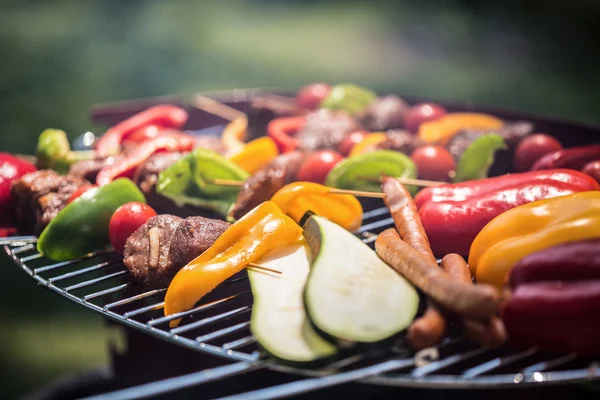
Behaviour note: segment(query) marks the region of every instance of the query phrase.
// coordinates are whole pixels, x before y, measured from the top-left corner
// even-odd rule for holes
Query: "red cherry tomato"
[[[593,178],[600,183],[600,160],[596,160],[589,163],[583,168],[582,172],[589,175]]]
[[[353,132],[349,135],[342,141],[338,147],[339,152],[344,156],[348,156],[355,145],[363,141],[365,137],[369,135],[370,132],[359,130]]]
[[[32,164],[8,153],[0,153],[0,225],[5,226],[9,226],[15,223],[15,212],[14,214],[15,203],[11,191],[12,182],[20,178],[25,174],[36,171],[36,167]]]
[[[441,106],[434,103],[423,103],[411,107],[406,113],[404,117],[404,125],[406,129],[412,132],[417,132],[421,124],[425,122],[436,120],[447,114],[446,110]]]
[[[322,150],[314,153],[309,156],[301,167],[298,173],[298,181],[308,181],[323,184],[329,172],[334,166],[336,164],[344,158],[342,155],[332,150]]]
[[[322,83],[316,83],[305,86],[299,90],[296,96],[296,105],[300,108],[312,110],[318,108],[323,99],[328,95],[331,89],[329,85]]]
[[[97,187],[96,185],[89,184],[85,185],[84,185],[75,191],[69,198],[67,202],[67,204],[69,204],[86,192],[92,189]]]
[[[455,161],[451,154],[443,147],[431,145],[418,147],[411,155],[411,159],[416,163],[419,178],[421,179],[439,181],[448,181],[450,176],[450,172],[454,171],[455,167]]]
[[[515,169],[519,172],[529,171],[536,161],[537,161],[545,155],[551,153],[561,150],[563,148],[560,142],[553,137],[545,134],[534,134],[521,140],[515,151],[514,162]]]
[[[119,207],[112,216],[109,225],[109,238],[112,245],[116,252],[123,254],[126,242],[129,236],[133,233],[150,218],[157,215],[153,209],[144,203],[136,202],[130,202]]]

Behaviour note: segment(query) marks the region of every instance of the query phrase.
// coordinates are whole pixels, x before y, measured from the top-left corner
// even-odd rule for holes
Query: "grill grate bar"
[[[4,245],[16,247],[21,246],[23,246],[30,243],[36,243],[38,239],[34,236],[11,236],[4,238],[0,238],[0,245]]]
[[[78,270],[53,277],[48,279],[48,282],[53,283],[66,279],[67,279],[81,275],[107,267],[113,266],[118,264],[121,262],[118,260],[114,261],[108,261]]]
[[[476,349],[463,353],[456,354],[420,367],[413,370],[411,374],[414,377],[418,378],[423,377],[434,372],[458,363],[483,354],[489,350],[484,347]]]
[[[85,302],[86,301],[87,301],[101,296],[119,291],[124,289],[128,287],[130,283],[126,283],[112,288],[107,289],[97,292],[89,294],[83,297]]]
[[[238,339],[234,341],[223,344],[222,347],[225,350],[230,350],[242,347],[256,342],[256,338],[254,336],[250,335],[243,338]]]
[[[483,363],[479,365],[466,370],[463,374],[463,377],[468,378],[473,378],[478,376],[489,372],[512,363],[520,361],[538,353],[537,348],[532,348],[518,353],[503,357],[498,357],[492,360]]]
[[[134,310],[124,313],[123,316],[125,319],[129,319],[131,317],[135,316],[151,311],[160,309],[164,307],[164,301],[160,302]]]
[[[176,328],[170,330],[170,333],[175,335],[189,331],[210,324],[251,310],[251,306],[243,306],[230,311],[225,312],[212,317],[205,318],[201,320]]]
[[[17,255],[35,249],[35,245],[33,244],[28,244],[26,245],[12,249],[12,253],[15,255]]]
[[[108,310],[115,307],[119,306],[151,296],[164,292],[168,289],[164,288],[163,289],[159,289],[153,290],[143,293],[111,303],[108,304],[103,307],[104,310]]]
[[[196,338],[197,341],[202,342],[206,342],[232,333],[245,328],[250,325],[250,321],[247,321],[234,325],[230,327],[221,329],[213,332]]]
[[[392,225],[394,221],[393,222],[393,218],[390,217],[388,218],[371,223],[361,226],[361,227],[357,232],[361,233],[372,229],[376,229]]]
[[[542,372],[559,366],[574,360],[578,357],[576,353],[571,353],[566,355],[548,360],[543,361],[524,368],[522,371],[524,374],[528,374],[536,372]]]
[[[208,303],[187,311],[176,313],[160,318],[149,321],[148,324],[149,326],[153,326],[190,315],[200,311],[204,311],[210,309],[227,302],[240,297],[245,296],[251,293],[251,291],[246,291],[241,293],[234,295]]]
[[[379,216],[384,215],[389,213],[389,211],[387,207],[383,207],[368,211],[363,213],[363,222],[368,219]]]
[[[25,263],[26,262],[42,258],[44,256],[40,253],[37,253],[35,254],[21,258],[21,262]]]
[[[97,278],[82,282],[65,288],[64,291],[68,292],[72,290],[78,289],[96,284],[103,281],[126,274],[128,274],[128,271],[124,270],[120,271]]]
[[[51,270],[78,263],[93,257],[94,256],[86,256],[86,257],[75,259],[57,263],[42,267],[37,268],[33,270],[34,274],[37,274]]]

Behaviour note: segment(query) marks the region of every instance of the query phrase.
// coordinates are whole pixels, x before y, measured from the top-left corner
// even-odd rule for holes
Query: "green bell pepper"
[[[220,185],[211,183],[216,179],[243,181],[249,176],[246,172],[219,154],[209,150],[198,148],[159,174],[156,189],[156,193],[170,199],[180,206],[191,205],[213,211],[225,216],[235,201],[240,187]]]
[[[351,114],[358,114],[375,101],[377,97],[375,93],[367,89],[351,84],[341,84],[333,87],[327,97],[325,97],[322,101],[319,107],[332,110],[344,110]]]
[[[404,154],[396,151],[388,150],[380,150],[347,158],[335,165],[326,178],[325,185],[342,189],[357,190],[376,192],[381,191],[380,180],[383,175],[416,179],[417,171],[416,166],[412,160]],[[406,186],[411,192],[415,192],[416,188],[412,186]]]
[[[471,180],[477,180],[487,178],[489,170],[494,161],[494,156],[496,151],[507,148],[504,138],[497,134],[488,134],[479,137],[473,141],[460,157],[456,170],[456,174],[454,180],[455,183]]]
[[[109,244],[108,228],[111,217],[118,207],[129,202],[145,202],[144,195],[130,179],[121,178],[101,187],[89,190],[77,198],[63,209],[57,215],[43,231],[38,239],[37,246],[38,251],[48,258],[57,261],[64,261],[85,256],[94,251],[101,249]]]
[[[94,151],[71,151],[70,144],[64,131],[56,129],[46,129],[39,136],[36,149],[37,167],[41,169],[52,169],[61,174],[68,173],[70,165],[77,161],[94,158]]]

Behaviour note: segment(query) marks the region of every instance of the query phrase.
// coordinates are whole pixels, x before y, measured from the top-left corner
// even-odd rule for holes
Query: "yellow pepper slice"
[[[418,137],[428,143],[434,143],[443,146],[457,133],[461,130],[466,129],[495,129],[499,128],[504,124],[503,121],[490,115],[478,113],[450,113],[439,119],[427,122],[420,125],[418,132]]]
[[[335,194],[329,193],[331,188],[316,183],[308,182],[295,182],[282,187],[270,200],[278,205],[282,211],[291,217],[298,223],[307,211],[311,211],[320,216],[324,217],[348,230],[352,231],[357,229],[361,226],[362,216],[362,207],[356,196],[345,194]]]
[[[289,217],[284,214],[275,203],[268,201],[258,206],[226,230],[213,244],[209,249],[189,263],[178,272],[170,284],[166,294],[164,312],[166,316],[192,309],[197,302],[221,283],[236,273],[247,267],[249,263],[256,262],[273,249],[280,246],[297,242],[302,238],[302,228]],[[171,327],[178,326],[180,319],[170,321]]]
[[[372,133],[367,135],[362,141],[353,146],[348,156],[351,157],[362,154],[368,151],[369,149],[386,140],[386,135],[382,132]]]
[[[245,140],[248,124],[248,120],[244,115],[235,119],[228,124],[224,129],[221,136],[221,140],[227,152],[232,152],[237,151],[242,148],[243,148],[245,144],[244,140]]]
[[[278,155],[278,148],[275,142],[269,137],[262,137],[251,141],[239,148],[228,156],[228,159],[250,174],[253,174],[265,167]]]
[[[518,261],[529,254],[563,243],[600,237],[600,191],[588,191],[534,202],[517,207],[501,214],[486,225],[472,243],[469,256],[469,266],[478,283],[488,283],[501,289],[509,272]]]

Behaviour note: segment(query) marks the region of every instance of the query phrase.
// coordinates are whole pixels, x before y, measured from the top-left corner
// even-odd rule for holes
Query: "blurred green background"
[[[353,82],[380,90],[415,96],[468,101],[560,116],[600,124],[599,28],[600,2],[592,0],[504,1],[300,1],[183,1],[80,1],[0,0],[0,151],[32,153],[39,133],[46,127],[64,128],[72,137],[94,128],[87,117],[92,104],[142,97],[207,90],[263,86],[296,87],[312,81]],[[73,373],[107,361],[106,331],[100,318],[68,303],[38,287],[4,258],[0,262],[3,287],[0,291],[0,398],[17,398],[67,373]]]

